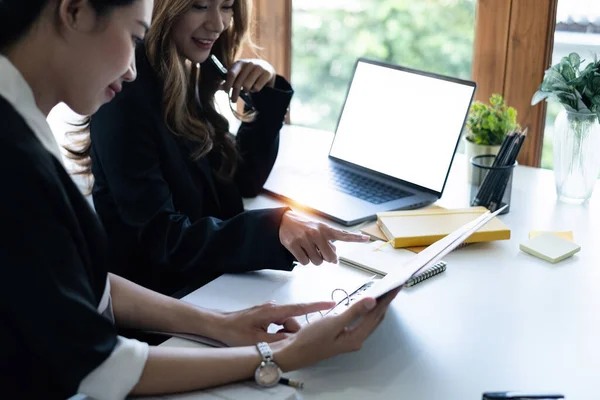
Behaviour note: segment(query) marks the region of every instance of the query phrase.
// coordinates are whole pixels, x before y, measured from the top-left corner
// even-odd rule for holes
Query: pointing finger
[[[371,239],[369,236],[359,233],[355,233],[337,229],[329,227],[329,231],[327,234],[329,240],[340,240],[346,242],[367,242]]]

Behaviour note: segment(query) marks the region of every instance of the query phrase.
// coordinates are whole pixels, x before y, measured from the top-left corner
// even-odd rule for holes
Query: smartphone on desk
[[[228,71],[220,61],[213,53],[207,60],[203,65],[208,65],[212,67],[223,80],[227,80]],[[239,97],[240,97],[250,109],[254,109],[254,105],[252,100],[249,94],[241,89]]]
[[[532,393],[520,392],[509,391],[505,392],[489,392],[483,393],[482,400],[547,400],[564,399],[564,395],[555,393]]]

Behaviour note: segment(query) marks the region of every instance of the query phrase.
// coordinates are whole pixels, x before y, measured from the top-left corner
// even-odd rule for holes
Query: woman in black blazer
[[[94,179],[93,196],[95,207],[108,233],[114,271],[140,283],[165,293],[171,293],[199,277],[206,278],[216,273],[237,272],[267,268],[290,270],[295,259],[304,264],[337,261],[332,240],[366,241],[368,237],[337,230],[323,224],[304,219],[287,208],[260,210],[244,212],[242,198],[257,196],[266,180],[277,156],[279,135],[293,92],[288,82],[276,74],[270,65],[260,60],[235,60],[248,32],[248,0],[203,2],[157,0],[153,23],[144,47],[140,47],[137,56],[139,77],[134,83],[126,85],[112,103],[101,108],[91,121],[91,156]],[[229,134],[228,121],[215,110],[214,95],[219,88],[232,93],[231,100],[235,102],[241,90],[249,93],[256,112],[240,116],[244,120],[235,138]],[[229,73],[224,84],[216,71],[205,63],[198,70],[195,64],[203,62],[213,53],[228,67]]]
[[[0,267],[2,275],[0,282],[0,387],[4,399],[65,399],[79,393],[98,400],[120,400],[131,394],[158,394],[188,391],[251,378],[263,359],[254,344],[258,341],[272,341],[273,359],[284,370],[296,369],[337,354],[358,348],[382,318],[392,296],[375,306],[375,299],[364,299],[342,315],[325,318],[302,329],[292,317],[332,307],[332,302],[285,306],[265,305],[231,313],[202,309],[151,291],[107,272],[106,239],[101,224],[62,165],[60,151],[45,117],[58,102],[64,101],[79,114],[93,113],[102,103],[109,101],[121,83],[135,79],[134,44],[143,37],[151,16],[152,0],[1,0],[0,5],[0,176],[3,190],[0,199]],[[197,349],[157,348],[118,335],[115,326],[203,335],[236,347],[221,349]],[[283,325],[283,331],[269,335],[265,328],[272,323]],[[362,318],[358,327],[353,321]]]

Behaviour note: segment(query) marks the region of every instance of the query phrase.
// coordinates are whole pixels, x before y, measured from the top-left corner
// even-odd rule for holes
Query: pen
[[[208,61],[215,67],[219,75],[220,75],[221,79],[226,80],[228,72],[227,70],[220,61],[214,54],[211,54]],[[254,109],[254,105],[250,96],[250,95],[242,90],[239,95],[246,104],[250,109]]]
[[[279,381],[280,384],[282,384],[298,389],[303,389],[304,387],[304,383],[300,381],[297,381],[293,380],[283,377],[281,377]]]

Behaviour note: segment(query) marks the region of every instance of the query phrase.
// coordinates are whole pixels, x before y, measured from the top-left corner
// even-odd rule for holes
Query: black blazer
[[[220,161],[218,153],[214,152],[198,160],[192,160],[193,143],[173,134],[164,122],[162,108],[162,83],[148,62],[144,49],[140,47],[137,53],[138,80],[124,87],[112,102],[104,106],[92,117],[91,128],[92,145],[93,197],[95,207],[107,231],[113,271],[152,289],[170,294],[196,279],[226,272],[238,272],[261,269],[291,269],[294,258],[279,242],[279,227],[285,208],[243,212],[242,197],[257,196],[269,174],[278,152],[279,134],[293,92],[286,80],[278,76],[275,88],[266,88],[252,96],[258,115],[255,121],[242,124],[236,137],[242,159],[233,182],[223,182],[215,178],[212,170]]]
[[[0,175],[3,190],[0,199],[0,274],[0,385],[3,397],[24,399],[65,399],[75,394],[82,379],[101,364],[112,352],[117,342],[116,328],[109,319],[99,314],[97,310],[104,291],[107,277],[106,241],[101,225],[93,211],[59,161],[44,148],[24,120],[4,98],[0,96]]]

